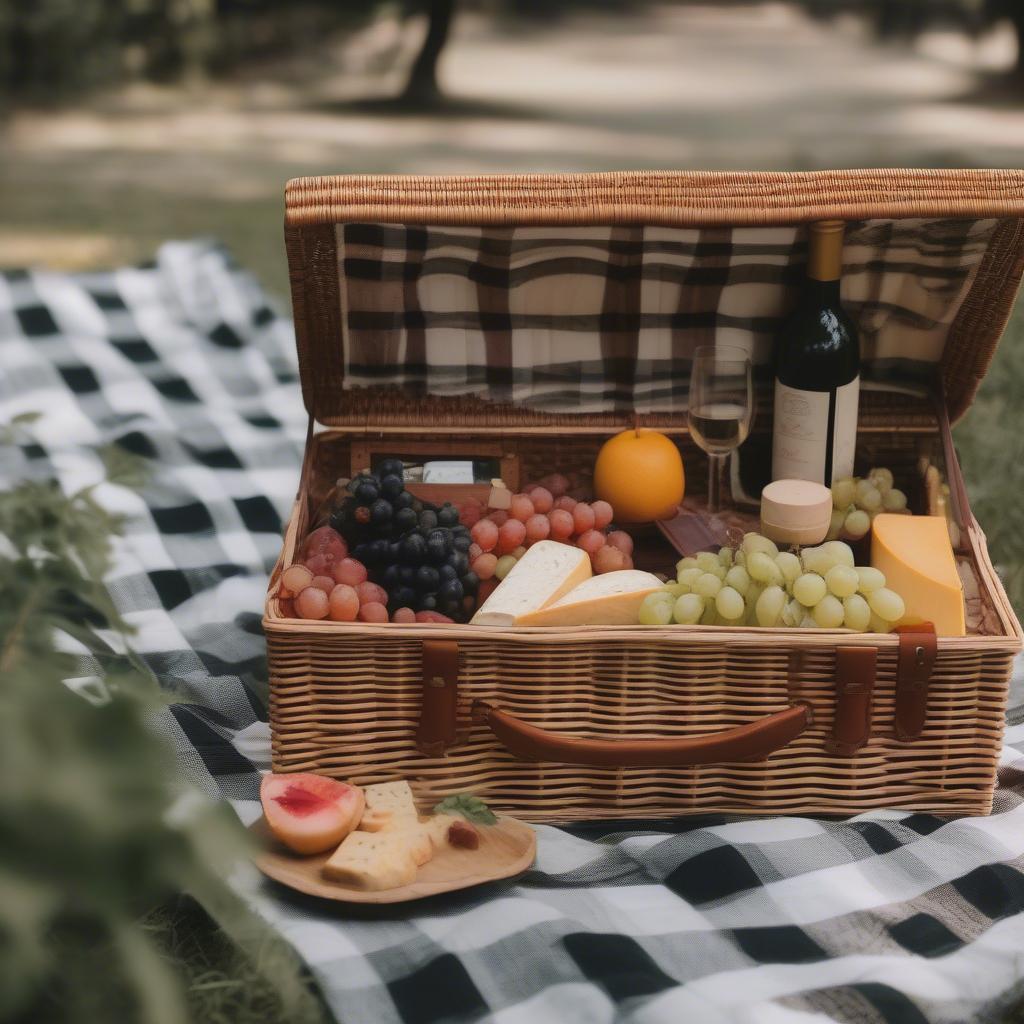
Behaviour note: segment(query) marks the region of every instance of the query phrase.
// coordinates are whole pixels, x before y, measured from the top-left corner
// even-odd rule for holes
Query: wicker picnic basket
[[[329,177],[292,180],[286,190],[286,236],[302,387],[311,422],[300,486],[266,604],[274,770],[313,771],[365,783],[408,777],[425,804],[457,791],[474,790],[496,808],[537,821],[672,815],[691,812],[851,814],[891,806],[950,815],[990,812],[1011,668],[1022,634],[969,507],[949,428],[968,408],[1009,316],[1024,266],[1024,171],[879,171],[796,173],[668,173],[455,177]],[[334,481],[365,467],[371,451],[477,451],[501,458],[514,486],[553,470],[587,470],[603,440],[634,422],[654,426],[678,440],[692,493],[700,487],[702,456],[687,438],[685,404],[689,355],[698,343],[746,344],[761,367],[800,277],[807,221],[847,220],[843,299],[859,323],[865,367],[858,438],[858,471],[881,464],[909,477],[925,463],[939,465],[949,484],[971,622],[968,636],[937,638],[925,628],[885,635],[819,630],[640,626],[531,629],[317,622],[284,617],[277,585]],[[770,435],[770,402],[761,401],[754,435]]]

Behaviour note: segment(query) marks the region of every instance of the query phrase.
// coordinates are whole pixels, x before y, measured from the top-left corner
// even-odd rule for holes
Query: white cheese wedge
[[[415,824],[419,819],[412,792],[407,781],[401,781],[364,786],[365,810],[359,824],[360,831],[377,832],[393,826]]]
[[[324,877],[358,889],[376,891],[407,885],[415,880],[418,865],[415,854],[417,842],[422,842],[401,830],[389,831],[381,833],[352,832],[322,867]]]
[[[576,587],[560,599],[542,609],[518,617],[514,623],[519,626],[635,625],[638,621],[639,608],[646,596],[662,587],[662,582],[653,574],[638,570],[620,570],[592,577]]]
[[[518,618],[547,607],[592,576],[590,557],[586,552],[573,546],[551,541],[541,541],[532,545],[471,619],[472,625],[513,626]]]

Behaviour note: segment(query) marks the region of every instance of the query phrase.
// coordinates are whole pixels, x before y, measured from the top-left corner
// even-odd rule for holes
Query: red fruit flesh
[[[330,806],[330,801],[322,796],[300,786],[292,784],[281,795],[273,798],[287,812],[298,817],[305,817]]]
[[[301,854],[312,854],[326,851],[338,845],[358,824],[364,810],[364,797],[361,789],[321,776],[308,773],[265,775],[261,783],[260,796],[268,825],[275,836],[291,849]]]

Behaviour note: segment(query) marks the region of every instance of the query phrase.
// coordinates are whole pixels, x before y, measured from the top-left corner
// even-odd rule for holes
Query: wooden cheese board
[[[322,877],[321,869],[333,851],[311,856],[303,856],[290,851],[273,836],[263,817],[249,827],[264,849],[254,860],[258,869],[269,878],[304,894],[341,902],[365,904],[386,904],[406,902],[512,877],[528,869],[533,863],[536,853],[536,833],[530,826],[513,818],[501,816],[496,825],[479,827],[480,843],[477,850],[468,850],[447,846],[419,868],[415,881],[408,885],[382,891],[368,891],[350,888]]]

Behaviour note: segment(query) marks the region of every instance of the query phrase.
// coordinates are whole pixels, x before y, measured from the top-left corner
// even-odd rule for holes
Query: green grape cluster
[[[827,540],[845,539],[858,540],[867,534],[875,517],[880,513],[901,513],[907,509],[907,498],[905,493],[894,486],[894,476],[888,468],[872,468],[865,478],[850,477],[836,480],[832,485],[833,510]]]
[[[843,541],[828,541],[816,547],[805,548],[799,553],[779,550],[773,541],[757,533],[746,533],[739,548],[723,547],[718,553],[704,552],[681,559],[677,564],[677,579],[646,596],[639,610],[639,622],[644,625],[693,624],[737,626],[837,628],[886,633],[905,616],[904,599],[887,587],[884,573],[870,566],[856,566],[852,549]]]

